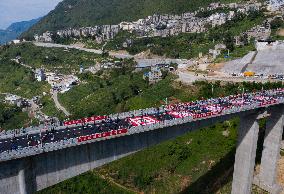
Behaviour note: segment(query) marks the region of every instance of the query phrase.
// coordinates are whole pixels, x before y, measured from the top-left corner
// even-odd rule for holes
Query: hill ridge
[[[169,0],[64,0],[56,6],[56,8],[50,12],[47,16],[43,17],[39,22],[22,35],[22,37],[27,37],[32,38],[34,34],[41,34],[46,31],[53,31],[61,29],[92,26],[99,25],[104,25],[117,24],[123,21],[130,21],[137,20],[156,13],[161,14],[170,13],[174,13],[178,14],[198,9],[200,7],[204,7],[212,3],[216,2],[216,0],[179,0],[175,1]],[[241,0],[221,0],[218,2],[222,3],[241,2]]]

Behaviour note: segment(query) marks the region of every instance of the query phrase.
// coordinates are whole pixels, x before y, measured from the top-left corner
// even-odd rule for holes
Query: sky
[[[11,24],[15,22],[24,21],[25,21],[38,18],[45,15],[50,11],[54,9],[57,4],[63,0],[0,0],[0,29],[5,29]]]

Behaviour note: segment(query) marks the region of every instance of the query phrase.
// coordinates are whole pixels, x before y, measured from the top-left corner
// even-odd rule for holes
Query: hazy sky
[[[0,29],[4,29],[6,28],[12,23],[20,21],[24,21],[34,19],[45,15],[55,7],[61,0],[0,0]]]

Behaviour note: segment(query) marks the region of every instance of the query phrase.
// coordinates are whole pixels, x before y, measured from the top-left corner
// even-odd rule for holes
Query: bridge
[[[251,194],[252,182],[270,193],[280,193],[282,189],[276,182],[277,168],[277,163],[280,153],[280,145],[282,140],[284,107],[284,89],[273,90],[229,96],[215,99],[201,100],[194,102],[173,104],[156,108],[150,108],[105,116],[98,116],[65,122],[58,126],[52,123],[45,127],[39,127],[35,129],[27,129],[17,130],[0,134],[0,193],[7,194],[11,193],[28,194],[38,191],[108,163],[114,161],[148,147],[179,136],[192,131],[237,117],[241,117],[238,132],[238,140],[234,168],[232,194]],[[259,128],[259,123],[260,118],[267,118],[266,131],[260,167],[260,173],[253,177]]]

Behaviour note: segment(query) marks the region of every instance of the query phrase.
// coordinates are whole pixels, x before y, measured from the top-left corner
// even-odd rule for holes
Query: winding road
[[[51,92],[51,95],[54,102],[57,108],[63,112],[66,116],[70,116],[71,115],[66,109],[66,108],[61,105],[58,99],[58,93],[56,92]]]

